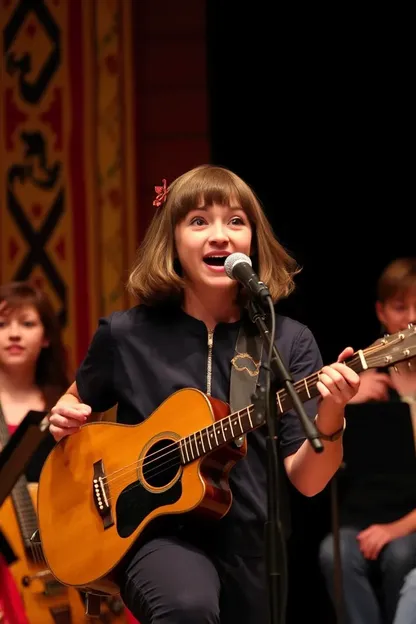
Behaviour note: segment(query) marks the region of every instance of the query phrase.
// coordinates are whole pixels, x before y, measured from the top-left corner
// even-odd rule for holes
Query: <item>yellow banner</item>
[[[2,118],[0,147],[1,153],[1,282],[30,279],[43,287],[50,297],[65,328],[65,338],[73,362],[76,325],[67,321],[74,318],[74,270],[73,225],[68,199],[67,187],[71,173],[67,156],[71,117],[71,103],[68,93],[66,39],[68,17],[67,2],[19,2],[4,4],[0,15],[3,46],[1,81]]]
[[[100,314],[106,314],[129,305],[124,286],[134,257],[136,242],[135,161],[133,99],[133,74],[130,3],[123,0],[109,0],[105,3],[95,2],[95,40],[96,57],[95,85],[97,130],[96,141],[98,192],[97,213],[97,229],[100,241],[97,251],[99,290],[101,294]]]
[[[99,316],[129,305],[123,289],[135,251],[136,240],[134,179],[135,163],[130,2],[119,0],[98,1],[92,0],[16,0],[3,4],[0,14],[3,48],[0,88],[1,106],[0,165],[0,282],[24,279],[35,280],[49,294],[63,324],[71,364],[74,369],[83,357]]]

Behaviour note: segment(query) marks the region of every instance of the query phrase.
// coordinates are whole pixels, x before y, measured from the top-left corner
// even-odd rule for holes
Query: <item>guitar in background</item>
[[[126,624],[124,605],[117,596],[101,600],[101,615],[97,618],[91,618],[85,614],[84,597],[77,589],[68,587],[58,582],[48,569],[39,542],[31,539],[38,529],[36,506],[38,483],[28,483],[25,477],[21,476],[9,496],[0,507],[0,528],[15,558],[9,568],[24,604],[27,618],[31,624],[87,624],[94,622],[106,624]],[[9,430],[0,410],[0,450],[9,439]]]

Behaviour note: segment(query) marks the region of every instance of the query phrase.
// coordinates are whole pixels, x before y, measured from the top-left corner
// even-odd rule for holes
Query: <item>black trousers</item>
[[[236,554],[231,554],[224,558],[216,556],[212,557],[195,545],[178,537],[158,537],[147,542],[133,555],[123,573],[121,580],[121,595],[124,602],[141,624],[231,624],[235,622],[242,624],[267,624],[268,620],[267,588],[263,557],[242,557]]]

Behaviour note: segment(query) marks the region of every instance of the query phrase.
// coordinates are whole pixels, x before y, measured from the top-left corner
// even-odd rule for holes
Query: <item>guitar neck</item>
[[[211,425],[179,440],[179,447],[182,463],[187,464],[248,433],[263,425],[265,421],[263,415],[257,413],[253,404],[241,410],[233,413],[217,421]],[[294,390],[303,403],[319,395],[319,391],[317,387],[321,371],[317,371],[311,375],[293,384]],[[276,393],[276,401],[277,415],[280,416],[291,408],[293,404],[292,399],[285,388]],[[360,350],[344,363],[359,374],[368,367],[363,354]]]
[[[23,474],[17,481],[13,488],[11,495],[12,500],[16,515],[16,517],[21,535],[25,548],[30,548],[30,538],[37,529],[37,515],[28,490],[27,480]],[[0,448],[4,447],[8,441],[10,436],[5,418],[0,405]]]
[[[37,516],[28,489],[26,477],[22,476],[17,481],[12,491],[11,495],[18,522],[21,535],[26,548],[31,548],[30,539],[38,527]]]
[[[314,398],[319,395],[319,391],[317,387],[321,372],[320,370],[305,378],[304,378],[293,384],[294,390],[303,403],[312,398]],[[282,389],[276,394],[277,402],[277,407],[278,415],[280,416],[293,406],[292,400],[286,389]],[[344,362],[346,365],[357,373],[360,373],[367,368],[367,364],[363,355],[362,352],[359,352]]]

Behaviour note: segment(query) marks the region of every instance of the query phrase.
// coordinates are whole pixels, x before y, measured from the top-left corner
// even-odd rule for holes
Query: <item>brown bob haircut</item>
[[[416,289],[416,257],[405,257],[398,258],[387,265],[380,276],[377,285],[377,300],[383,303],[387,300],[394,298],[398,298],[402,297],[411,290]]]
[[[197,208],[201,201],[208,206],[216,204],[239,206],[245,212],[250,221],[253,231],[253,250],[252,263],[261,280],[267,285],[274,301],[288,296],[294,288],[293,276],[300,270],[295,261],[277,240],[258,200],[252,189],[238,176],[226,168],[205,164],[197,167],[181,175],[169,186],[166,201],[157,209],[138,251],[127,285],[129,292],[135,296],[140,303],[151,305],[170,299],[180,298],[184,287],[184,283],[177,266],[175,243],[174,238],[175,226],[183,220],[190,211]]]
[[[69,385],[66,363],[67,357],[61,337],[61,331],[57,316],[46,294],[40,289],[28,281],[15,281],[0,286],[0,313],[6,315],[9,311],[32,305],[37,311],[44,329],[45,338],[49,341],[49,345],[43,348],[37,361],[35,375],[35,382],[43,394],[47,409],[51,409],[58,399],[67,389]]]

